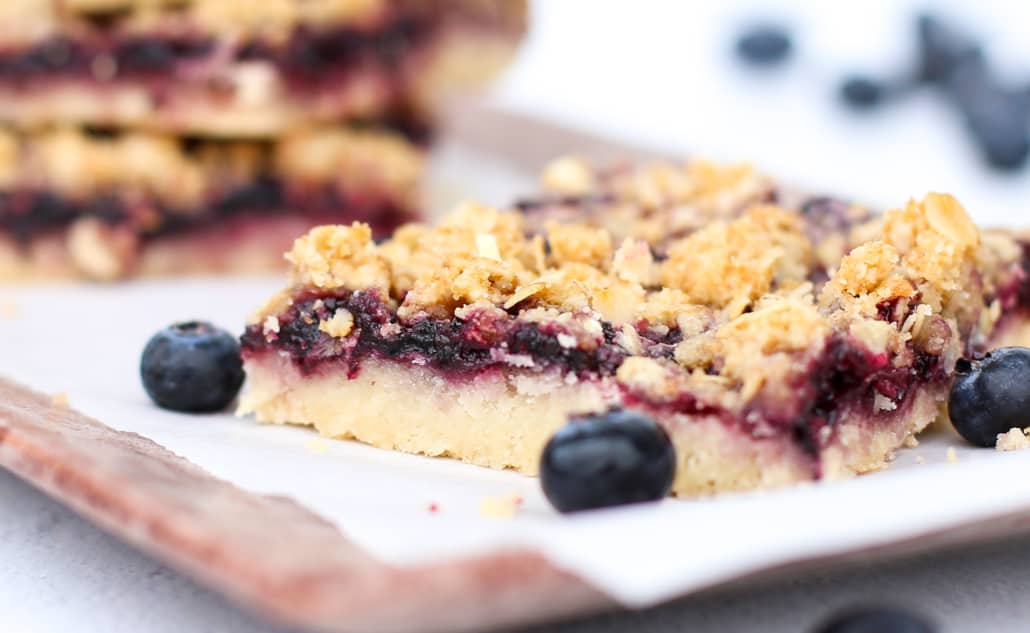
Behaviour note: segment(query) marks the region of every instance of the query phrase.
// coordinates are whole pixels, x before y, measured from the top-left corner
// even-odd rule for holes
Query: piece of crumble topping
[[[518,513],[524,502],[522,495],[515,493],[510,493],[505,495],[487,497],[482,500],[479,509],[480,515],[491,518],[512,518]]]
[[[329,444],[323,440],[319,439],[315,439],[308,441],[305,445],[305,449],[309,452],[315,454],[326,454],[329,450]]]
[[[1030,428],[1022,429],[1015,427],[1004,433],[998,434],[996,446],[996,450],[1001,451],[1011,451],[1022,450],[1030,448]]]
[[[18,304],[13,301],[0,301],[0,318],[7,319],[15,319],[21,314],[21,310]]]
[[[69,398],[67,394],[63,392],[59,392],[52,395],[51,400],[52,406],[56,408],[65,409],[69,407]]]
[[[330,319],[320,321],[319,326],[319,330],[326,333],[335,338],[344,338],[352,331],[354,323],[354,318],[352,313],[344,308],[338,308]]]

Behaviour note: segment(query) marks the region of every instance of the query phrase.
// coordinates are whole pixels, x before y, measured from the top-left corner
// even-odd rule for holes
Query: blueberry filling
[[[26,246],[35,238],[62,230],[81,217],[97,218],[111,226],[129,226],[144,239],[153,239],[205,229],[233,218],[258,217],[298,213],[311,219],[312,223],[346,223],[352,221],[368,222],[376,235],[387,235],[399,225],[412,219],[411,213],[389,200],[372,197],[364,199],[346,197],[334,188],[298,188],[286,186],[281,180],[271,176],[262,176],[251,182],[212,196],[198,208],[190,209],[176,208],[159,201],[151,200],[141,203],[130,198],[101,193],[81,200],[61,197],[46,191],[18,191],[0,192],[0,236],[6,234],[19,245]]]
[[[399,15],[375,31],[365,31],[347,27],[341,27],[316,31],[298,27],[283,45],[274,45],[257,39],[241,42],[232,55],[236,61],[266,61],[276,66],[294,89],[320,88],[337,85],[341,76],[362,65],[370,64],[400,81],[400,64],[406,52],[423,44],[436,28],[432,16]],[[25,50],[11,50],[0,53],[0,81],[19,82],[66,77],[94,76],[99,60],[110,60],[112,76],[103,78],[108,80],[129,79],[158,80],[171,74],[186,73],[191,65],[213,58],[218,48],[216,38],[196,35],[109,36],[75,41],[59,35]]]
[[[834,335],[828,342],[822,354],[801,374],[796,388],[797,398],[788,403],[765,401],[760,397],[741,415],[719,405],[700,400],[695,394],[684,392],[673,399],[659,402],[630,390],[624,398],[628,406],[637,407],[659,414],[679,414],[714,416],[731,425],[742,425],[748,428],[774,428],[790,434],[794,442],[806,453],[815,457],[827,440],[821,429],[835,426],[843,415],[854,412],[873,414],[878,413],[877,402],[890,402],[891,411],[903,408],[907,398],[918,385],[941,383],[947,378],[946,368],[942,365],[940,357],[910,348],[912,356],[909,364],[895,367],[886,354],[873,354],[860,344],[844,336]]]
[[[294,304],[279,318],[279,330],[270,341],[260,324],[250,326],[242,337],[244,352],[256,353],[272,349],[286,352],[301,370],[308,373],[328,362],[342,364],[351,376],[359,373],[361,360],[367,357],[413,362],[442,371],[455,378],[471,377],[484,370],[505,365],[513,357],[529,357],[537,370],[559,369],[584,378],[613,375],[627,353],[614,342],[615,330],[609,326],[603,329],[602,343],[590,350],[562,345],[559,336],[567,333],[556,324],[517,321],[512,315],[480,313],[465,320],[422,318],[399,327],[382,327],[398,324],[396,316],[375,291],[353,292],[342,291],[335,295],[312,294],[295,299]],[[329,319],[341,307],[353,314],[355,334],[344,340],[334,338],[320,329],[320,321]]]

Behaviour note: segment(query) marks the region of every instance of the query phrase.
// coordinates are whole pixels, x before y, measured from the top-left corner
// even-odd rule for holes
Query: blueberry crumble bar
[[[64,126],[28,133],[0,129],[0,279],[70,277],[109,280],[128,276],[199,272],[250,272],[282,269],[282,255],[295,236],[319,224],[364,220],[378,235],[388,235],[394,228],[417,217],[417,187],[422,170],[423,150],[396,132],[387,129],[320,126],[298,129],[270,140],[224,140],[132,131],[93,130]]]
[[[748,168],[711,165],[631,167],[606,190],[595,173],[573,160],[548,171],[548,179],[565,189],[545,204],[523,205],[521,214],[465,203],[435,227],[409,224],[378,244],[365,224],[320,226],[296,241],[288,256],[292,266],[291,283],[254,314],[240,342],[250,386],[239,408],[265,422],[311,425],[326,436],[356,439],[377,446],[536,474],[544,443],[570,416],[625,407],[655,418],[673,440],[677,463],[672,491],[679,495],[762,488],[818,479],[838,479],[884,467],[896,449],[935,419],[943,408],[958,359],[984,349],[1028,304],[1025,246],[1005,233],[981,233],[953,197],[934,193],[877,218],[832,200],[810,201],[806,208],[779,203],[772,183]]]
[[[153,129],[170,133],[269,137],[310,122],[330,123],[393,112],[414,124],[443,89],[473,83],[492,74],[508,60],[525,27],[525,3],[520,0],[64,0],[8,0],[0,4],[0,120],[30,127],[57,122]]]

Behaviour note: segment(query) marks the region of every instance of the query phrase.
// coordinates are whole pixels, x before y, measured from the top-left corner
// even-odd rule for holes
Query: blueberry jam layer
[[[19,245],[26,246],[39,237],[60,232],[81,218],[95,218],[112,227],[127,227],[146,240],[198,231],[238,217],[255,217],[297,214],[310,219],[313,224],[367,222],[377,236],[386,236],[401,224],[415,219],[412,212],[383,196],[368,194],[349,195],[331,187],[299,187],[291,186],[274,177],[268,176],[211,196],[198,208],[185,209],[171,206],[159,200],[109,194],[99,194],[82,199],[71,199],[47,191],[19,190],[0,192],[0,236],[6,235]]]
[[[226,60],[223,42],[212,36],[159,34],[141,35],[94,33],[76,40],[65,36],[55,36],[30,48],[0,52],[0,83],[17,84],[58,79],[97,79],[97,67],[105,69],[102,78],[105,82],[118,80],[158,82],[168,79],[188,79],[194,71],[212,63],[263,61],[274,65],[293,89],[302,90],[335,86],[347,74],[359,68],[373,68],[401,81],[401,63],[410,51],[423,45],[433,33],[436,21],[430,16],[399,14],[375,30],[362,30],[346,26],[315,30],[308,27],[298,27],[285,42],[273,44],[257,38],[236,44]]]
[[[311,292],[295,298],[291,307],[279,317],[279,333],[266,335],[261,324],[249,326],[242,338],[243,354],[254,356],[270,351],[286,352],[301,372],[310,373],[327,364],[343,368],[351,377],[358,374],[363,359],[368,357],[401,361],[431,367],[453,378],[469,378],[489,369],[510,366],[525,367],[525,358],[531,359],[533,372],[555,370],[587,379],[613,375],[626,356],[626,352],[614,342],[615,330],[610,324],[602,323],[603,340],[591,350],[563,345],[561,341],[566,333],[560,324],[519,321],[511,314],[484,311],[464,319],[420,318],[412,323],[400,323],[394,312],[375,291],[350,292],[341,291],[333,294]],[[320,322],[331,318],[340,307],[349,311],[354,319],[353,334],[345,338],[335,338],[320,329]],[[672,356],[674,334],[661,338],[644,338],[644,347],[654,356]]]
[[[807,454],[815,458],[831,440],[832,434],[823,430],[837,425],[848,415],[860,415],[872,420],[885,419],[904,410],[918,390],[928,385],[943,385],[948,380],[950,370],[940,357],[910,348],[910,362],[897,367],[887,353],[874,354],[857,341],[836,333],[828,340],[823,352],[798,374],[793,392],[798,396],[789,402],[768,402],[759,397],[742,412],[731,411],[721,406],[700,400],[693,394],[685,392],[670,400],[655,401],[642,394],[630,391],[625,395],[626,404],[648,410],[660,416],[677,414],[716,416],[728,425],[754,432],[756,437],[765,437],[771,431],[787,435]]]

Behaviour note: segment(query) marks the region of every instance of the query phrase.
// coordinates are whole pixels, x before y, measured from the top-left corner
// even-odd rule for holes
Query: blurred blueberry
[[[871,109],[881,104],[885,99],[888,93],[888,89],[884,82],[869,77],[856,75],[845,78],[840,87],[840,96],[846,104],[856,109],[863,110]]]
[[[792,38],[788,29],[780,25],[766,24],[750,28],[741,35],[736,43],[736,51],[739,58],[746,63],[756,66],[772,66],[781,64],[790,56],[793,46]]]

